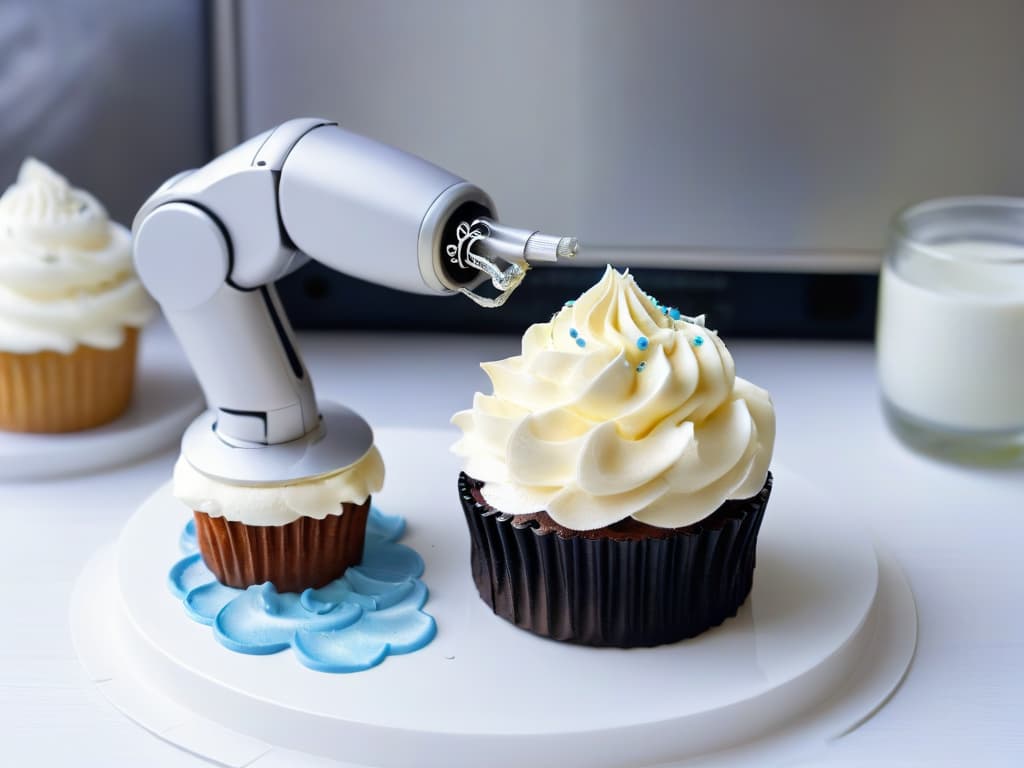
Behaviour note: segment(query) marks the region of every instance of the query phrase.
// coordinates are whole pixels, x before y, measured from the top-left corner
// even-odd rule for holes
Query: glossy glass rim
[[[931,258],[947,262],[964,262],[963,257],[944,251],[941,246],[925,242],[915,237],[911,232],[909,222],[915,215],[967,207],[984,207],[1018,212],[1024,219],[1024,197],[980,195],[976,196],[955,196],[929,199],[906,206],[895,214],[890,223],[890,228],[896,241],[903,245],[924,253]],[[1024,264],[1024,255],[1020,258],[987,258],[981,256],[968,262],[1003,265]],[[1019,244],[1024,248],[1024,229],[1022,227]]]

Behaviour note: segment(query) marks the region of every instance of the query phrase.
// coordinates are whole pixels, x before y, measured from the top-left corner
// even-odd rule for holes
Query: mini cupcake
[[[520,627],[553,639],[596,646],[652,646],[694,636],[734,615],[751,590],[757,537],[771,488],[770,464],[775,432],[774,410],[768,393],[736,375],[731,355],[715,332],[641,291],[632,276],[608,268],[598,284],[562,308],[549,322],[532,325],[524,335],[521,355],[482,366],[494,385],[494,395],[476,394],[472,408],[453,416],[463,435],[452,449],[465,461],[458,488],[471,536],[471,567],[479,594],[495,613]]]
[[[108,219],[104,207],[89,193],[71,187],[65,178],[31,157],[23,162],[16,182],[0,198],[0,429],[22,432],[68,432],[94,427],[116,419],[129,406],[134,380],[138,330],[152,316],[155,306],[133,273],[130,232]]]
[[[205,563],[221,583],[238,589],[271,581],[278,592],[300,592],[308,588],[319,588],[340,577],[349,566],[360,563],[371,496],[383,487],[384,465],[375,445],[358,462],[337,472],[298,482],[270,485],[236,485],[213,478],[197,470],[182,455],[174,468],[173,494],[193,511],[199,548]]]

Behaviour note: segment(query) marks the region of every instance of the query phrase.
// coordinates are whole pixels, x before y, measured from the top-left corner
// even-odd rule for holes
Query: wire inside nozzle
[[[471,266],[488,275],[493,286],[502,293],[493,298],[483,297],[464,287],[459,290],[481,306],[492,308],[502,306],[521,281],[532,262],[554,262],[560,259],[574,259],[578,250],[577,238],[549,236],[535,231],[507,227],[487,218],[478,218],[473,221],[460,224],[457,230],[458,243],[447,248],[449,259],[461,266]],[[502,270],[496,260],[505,261],[509,265]]]

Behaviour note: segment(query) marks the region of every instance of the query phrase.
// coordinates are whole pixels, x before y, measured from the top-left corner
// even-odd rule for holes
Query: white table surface
[[[853,733],[791,765],[1024,765],[1024,469],[990,470],[945,465],[909,452],[888,433],[880,415],[872,347],[868,343],[731,342],[739,373],[772,391],[778,415],[777,455],[855,511],[900,561],[917,599],[920,627],[917,656],[902,687],[882,711]],[[82,566],[99,546],[112,540],[138,503],[170,475],[176,448],[98,475],[43,482],[0,485],[0,515],[4,532],[0,565],[0,766],[198,766],[204,763],[158,740],[116,712],[82,673],[70,640],[67,617],[70,590]],[[305,333],[299,339],[320,397],[340,400],[360,412],[375,426],[440,427],[488,383],[476,363],[517,353],[519,338],[401,334]],[[145,333],[142,362],[162,355],[174,342],[165,326],[156,326]]]

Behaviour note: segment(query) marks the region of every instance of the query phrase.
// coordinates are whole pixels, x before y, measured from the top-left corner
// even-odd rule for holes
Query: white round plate
[[[185,428],[205,408],[203,395],[180,350],[166,328],[159,326],[143,331],[137,375],[132,401],[125,413],[114,421],[93,429],[61,434],[27,434],[0,431],[0,481],[29,480],[78,474],[116,466],[146,456],[180,440]]]
[[[406,543],[426,559],[424,579],[432,593],[424,609],[437,619],[438,635],[428,647],[361,673],[334,675],[307,670],[288,651],[272,656],[248,656],[228,651],[215,641],[210,628],[193,622],[167,588],[167,570],[179,558],[178,537],[190,513],[162,486],[137,510],[115,545],[97,556],[84,571],[72,602],[72,630],[83,663],[104,692],[124,713],[169,742],[226,765],[474,766],[552,765],[594,768],[665,765],[732,749],[784,752],[841,735],[871,715],[897,687],[909,664],[917,638],[913,598],[896,565],[881,557],[849,513],[796,474],[776,464],[774,489],[760,536],[754,590],[736,617],[692,640],[651,649],[618,650],[579,647],[538,638],[493,616],[476,594],[469,570],[468,538],[456,492],[457,463],[446,451],[454,433],[382,429],[377,438],[388,467],[388,484],[376,501],[384,512],[407,517]]]

